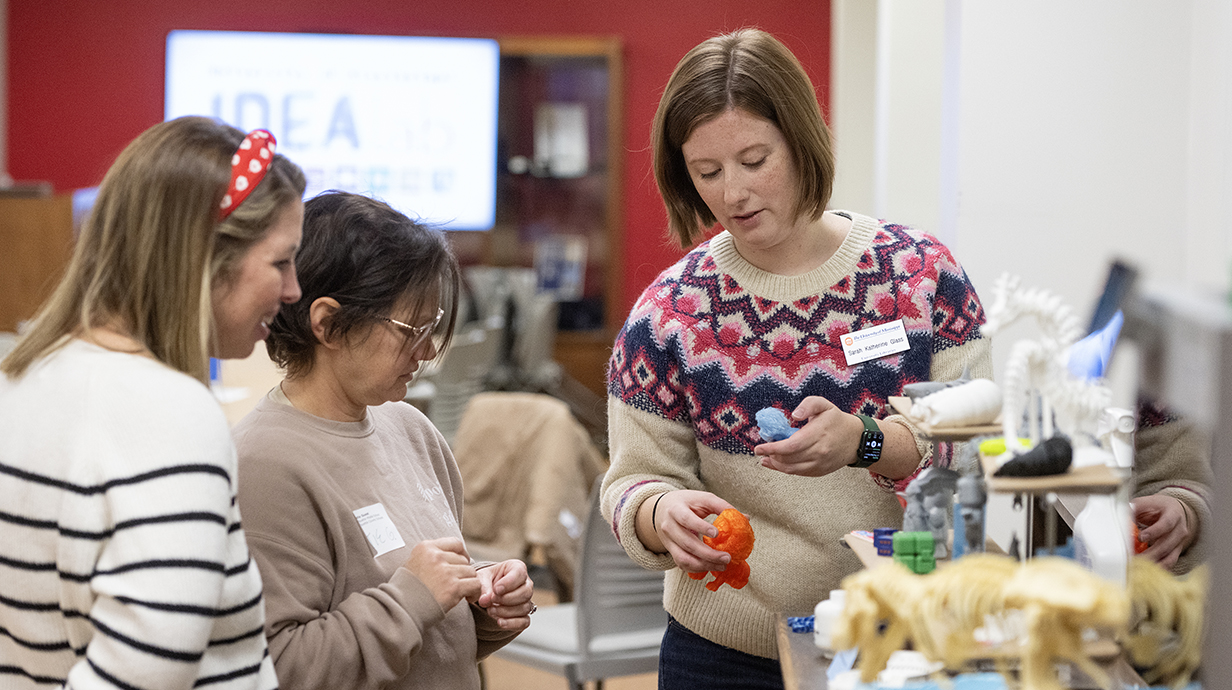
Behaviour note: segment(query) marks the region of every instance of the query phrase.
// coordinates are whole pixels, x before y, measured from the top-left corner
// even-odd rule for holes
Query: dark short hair
[[[806,214],[812,219],[821,217],[832,193],[835,165],[830,133],[822,116],[814,87],[798,60],[782,43],[761,29],[747,28],[706,40],[688,52],[677,65],[665,89],[652,125],[653,167],[658,188],[667,210],[670,235],[685,248],[717,221],[693,185],[681,149],[695,128],[729,109],[738,108],[768,120],[781,131],[797,167],[801,186],[796,207],[796,218]]]
[[[305,202],[302,244],[296,256],[296,269],[303,296],[297,303],[285,305],[271,324],[267,347],[271,358],[293,378],[312,370],[318,340],[312,332],[310,317],[311,304],[320,297],[332,297],[341,305],[326,325],[327,338],[343,338],[359,333],[366,334],[376,317],[387,316],[401,302],[408,299],[418,307],[439,289],[441,307],[446,311],[437,332],[445,337],[441,352],[449,345],[457,315],[460,281],[459,265],[443,232],[414,221],[379,200],[345,192],[327,191]]]

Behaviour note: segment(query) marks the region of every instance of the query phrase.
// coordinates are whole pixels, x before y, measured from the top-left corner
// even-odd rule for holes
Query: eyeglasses
[[[381,320],[390,323],[399,328],[402,332],[406,334],[408,345],[413,348],[422,344],[435,330],[441,321],[444,313],[442,308],[438,308],[436,315],[432,323],[419,326],[413,326],[388,317],[375,317]]]

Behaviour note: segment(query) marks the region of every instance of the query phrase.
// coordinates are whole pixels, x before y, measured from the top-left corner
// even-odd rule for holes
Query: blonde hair
[[[813,221],[822,215],[832,193],[835,165],[830,133],[823,119],[814,88],[799,61],[782,43],[761,29],[747,28],[710,38],[689,51],[676,66],[663,94],[652,125],[653,171],[668,214],[669,233],[683,247],[689,247],[716,219],[695,188],[683,158],[682,147],[696,127],[728,110],[738,108],[768,120],[781,131],[797,168],[801,184],[795,210],[796,218],[807,214]]]
[[[87,334],[96,326],[114,326],[144,345],[158,361],[207,383],[212,327],[211,288],[215,281],[227,281],[244,253],[263,237],[284,207],[302,197],[306,181],[300,168],[279,154],[254,192],[225,220],[219,223],[219,205],[231,176],[231,158],[245,136],[242,131],[206,117],[184,117],[154,125],[136,138],[122,152],[103,178],[95,204],[87,217],[64,277],[36,316],[32,327],[0,366],[11,379],[21,377],[33,363],[60,348],[74,335]]]

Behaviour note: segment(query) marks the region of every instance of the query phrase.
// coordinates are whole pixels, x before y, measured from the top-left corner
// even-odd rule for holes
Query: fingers
[[[517,561],[519,568],[500,573],[498,578],[493,583],[493,592],[496,597],[504,596],[519,589],[529,582],[529,579],[524,565]]]
[[[527,615],[532,605],[533,587],[528,581],[527,585],[519,588],[502,597],[494,597],[485,607],[493,617],[515,617]]]
[[[459,555],[465,558],[469,559],[464,542],[460,539],[452,537],[447,537],[423,542],[421,544],[426,544],[444,551]]]
[[[533,583],[528,576],[526,565],[521,560],[511,559],[480,570],[478,571],[483,590],[477,603],[486,608],[493,605],[519,605],[530,600],[533,593]]]
[[[530,616],[537,608],[534,603],[529,600],[516,606],[494,606],[487,608],[487,613],[497,624],[501,629],[514,631],[523,630],[531,624]]]
[[[819,396],[808,396],[793,410],[792,415],[793,419],[798,420],[811,419],[837,407],[826,398]]]
[[[529,617],[535,607],[532,600],[533,592],[533,581],[528,577],[525,563],[514,559],[505,561],[480,571],[480,578],[487,583],[478,603],[485,608],[488,614],[504,630],[522,630],[530,625]]]
[[[1184,511],[1180,501],[1171,496],[1159,495],[1139,497],[1133,501],[1134,520],[1143,526],[1139,532],[1139,539],[1150,545],[1141,555],[1157,562],[1163,567],[1170,568],[1179,559],[1189,533]]]
[[[798,453],[776,454],[762,456],[759,461],[762,467],[787,474],[805,476],[811,476],[814,466]]]
[[[687,572],[697,572],[705,570],[722,570],[730,560],[730,555],[707,546],[701,539],[702,535],[712,537],[717,535],[717,529],[703,518],[712,515],[716,515],[729,508],[733,508],[730,503],[708,492],[683,490],[666,493],[661,497],[655,513],[656,529],[660,539],[673,557],[678,567]]]
[[[817,429],[810,428],[812,421],[829,413],[844,413],[826,398],[818,396],[808,396],[792,411],[792,417],[795,421],[810,420],[803,427],[799,427],[797,432],[791,436],[782,440],[760,444],[754,448],[755,455],[774,456],[788,456],[805,450],[816,441]]]
[[[1184,539],[1188,530],[1185,521],[1184,511],[1179,501],[1171,497],[1155,495],[1142,497],[1133,501],[1134,519],[1140,526],[1140,539],[1149,543],[1155,543],[1179,531],[1178,542]]]
[[[475,600],[482,594],[481,580],[471,564],[462,541],[454,537],[420,542],[412,549],[410,558],[403,566],[412,572],[432,593],[437,602],[444,610],[448,610],[464,599]]]
[[[756,445],[754,452],[763,467],[793,475],[817,477],[828,474],[844,467],[853,461],[863,425],[859,418],[845,412],[823,397],[809,396],[793,412],[793,418],[809,420],[788,439]]]

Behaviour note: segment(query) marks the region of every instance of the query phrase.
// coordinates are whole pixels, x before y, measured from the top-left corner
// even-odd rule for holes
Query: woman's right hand
[[[465,599],[477,599],[481,592],[481,581],[472,565],[462,540],[455,538],[442,538],[421,542],[415,545],[408,560],[402,566],[416,576],[431,592],[443,611],[448,611]]]
[[[643,543],[652,551],[669,553],[679,568],[686,572],[702,572],[714,570],[724,570],[731,557],[728,553],[711,548],[702,541],[702,536],[717,536],[717,529],[704,519],[734,506],[712,493],[692,490],[676,490],[650,498],[642,503],[638,516],[643,525],[638,531]]]

